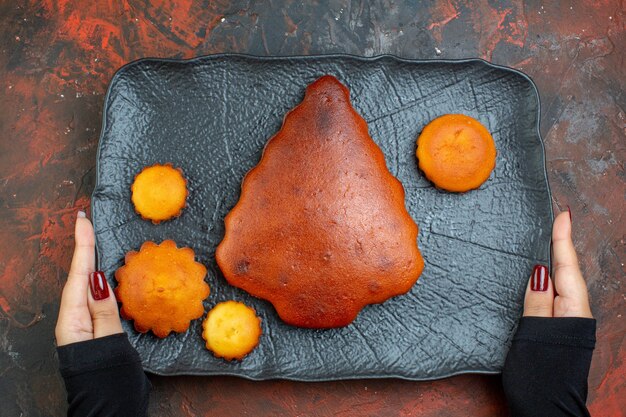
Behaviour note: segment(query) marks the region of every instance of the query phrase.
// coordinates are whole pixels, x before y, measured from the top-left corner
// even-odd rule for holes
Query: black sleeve
[[[596,320],[587,318],[557,318],[523,317],[520,322],[505,363],[502,376],[504,390],[512,417],[529,417],[590,416],[586,407],[587,389],[587,380],[595,342]]]
[[[143,371],[140,359],[135,349],[130,344],[125,333],[121,333],[109,336],[63,346],[57,348],[61,374],[64,379],[68,397],[68,417],[124,416],[141,417],[146,416],[149,392],[151,385]]]

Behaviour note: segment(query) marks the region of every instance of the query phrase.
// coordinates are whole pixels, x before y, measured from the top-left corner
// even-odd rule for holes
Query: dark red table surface
[[[556,1],[430,1],[426,2],[360,1],[307,2],[247,1],[48,0],[44,1],[3,1],[0,6],[0,416],[53,416],[65,414],[65,390],[58,372],[54,344],[54,330],[61,291],[68,270],[73,247],[72,232],[77,209],[88,210],[95,179],[95,161],[105,90],[115,70],[138,57],[188,57],[221,52],[240,52],[259,55],[289,55],[343,53],[362,55],[393,54],[407,58],[481,58],[522,70],[534,78],[542,99],[541,130],[547,152],[547,164],[555,211],[572,209],[576,245],[598,323],[598,341],[589,378],[589,406],[595,416],[618,416],[626,410],[625,277],[626,122],[624,1],[613,0]],[[255,382],[227,377],[151,377],[154,387],[149,406],[151,416],[238,416],[242,415],[339,416],[507,416],[499,376],[469,375],[422,383],[390,379],[313,383],[278,381]]]

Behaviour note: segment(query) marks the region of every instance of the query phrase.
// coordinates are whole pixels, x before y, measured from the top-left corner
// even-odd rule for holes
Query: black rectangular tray
[[[521,310],[524,289],[533,263],[548,263],[552,212],[541,138],[538,131],[539,101],[535,86],[525,74],[478,60],[450,61],[411,61],[389,56],[366,58],[344,55],[270,58],[228,54],[186,60],[145,59],[128,64],[116,73],[107,93],[97,160],[97,184],[93,193],[92,208],[100,266],[114,286],[114,271],[122,265],[125,253],[139,248],[144,241],[171,239],[195,250],[198,260],[207,266],[211,296],[204,302],[207,311],[218,302],[234,298],[254,307],[262,319],[263,334],[258,348],[240,362],[227,362],[213,357],[201,340],[201,320],[193,321],[188,332],[161,339],[134,331],[131,321],[123,325],[141,356],[145,369],[156,374],[235,375],[252,379],[280,378],[311,381],[379,377],[397,377],[415,380],[433,379],[463,373],[499,373]],[[420,279],[408,294],[365,308],[351,326],[331,330],[306,330],[283,324],[271,305],[227,284],[215,263],[214,252],[224,233],[223,218],[238,200],[242,176],[258,162],[266,141],[279,130],[284,114],[300,102],[306,86],[323,74],[332,74],[349,87],[354,108],[367,120],[372,138],[383,149],[389,169],[405,186],[407,208],[419,227],[419,246],[427,264]],[[463,113],[478,119],[492,132],[498,152],[496,167],[489,180],[479,189],[460,195],[437,190],[418,170],[415,154],[417,135],[430,120],[447,113]],[[189,181],[188,205],[181,217],[157,226],[141,219],[134,213],[129,190],[134,177],[144,166],[167,161],[182,168]]]

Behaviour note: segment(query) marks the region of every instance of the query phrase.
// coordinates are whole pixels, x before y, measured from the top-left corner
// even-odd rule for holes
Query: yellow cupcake
[[[239,360],[249,353],[258,345],[260,336],[262,332],[261,327],[261,321],[253,309],[240,302],[232,301],[228,301],[217,304],[209,313],[203,323],[203,331],[202,336],[206,342],[206,346],[216,357],[223,358],[227,360]]]

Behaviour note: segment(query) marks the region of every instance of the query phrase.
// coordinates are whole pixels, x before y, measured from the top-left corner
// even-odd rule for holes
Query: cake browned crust
[[[307,87],[304,100],[286,115],[282,128],[267,144],[260,162],[243,179],[240,200],[225,218],[225,235],[216,252],[216,258],[220,268],[229,283],[272,303],[283,320],[292,325],[311,328],[328,328],[349,325],[365,305],[382,302],[393,296],[405,293],[415,284],[425,264],[417,247],[418,228],[406,210],[402,185],[387,169],[383,153],[370,137],[365,120],[352,108],[348,89],[332,76],[324,76]]]

